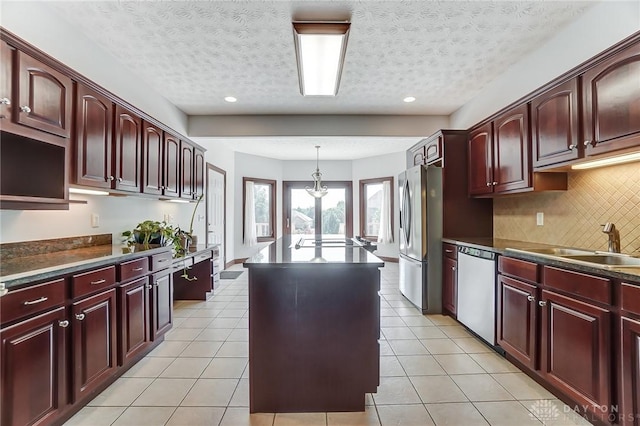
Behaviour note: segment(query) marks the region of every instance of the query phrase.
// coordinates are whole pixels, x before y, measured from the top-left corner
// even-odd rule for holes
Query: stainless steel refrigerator
[[[441,313],[442,287],[442,266],[441,248],[443,212],[442,181],[442,169],[434,166],[415,166],[400,174],[398,178],[399,210],[399,274],[400,292],[424,313]]]

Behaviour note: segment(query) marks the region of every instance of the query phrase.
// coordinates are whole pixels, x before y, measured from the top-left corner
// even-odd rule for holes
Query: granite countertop
[[[168,250],[168,246],[135,252],[132,252],[127,246],[106,244],[76,249],[56,251],[50,253],[19,257],[3,261],[0,267],[0,282],[4,283],[7,289],[31,282],[44,280],[52,277],[64,275],[109,264],[117,263],[144,256],[148,256]]]
[[[558,247],[558,245],[545,244],[522,241],[488,238],[459,238],[442,238],[443,242],[459,245],[468,246],[492,251],[500,254],[531,261],[541,264],[560,267],[574,270],[586,273],[599,275],[622,280],[628,280],[640,282],[640,268],[632,267],[604,268],[595,264],[591,265],[579,264],[564,260],[562,257],[553,257],[543,256],[534,252],[530,252],[524,253],[520,251],[514,251],[509,249],[524,250],[531,248],[549,248]]]
[[[333,243],[329,246],[313,247],[303,246],[296,249],[296,244],[302,237],[297,235],[292,237],[286,236],[278,239],[264,248],[244,262],[243,266],[247,268],[260,267],[267,267],[277,265],[285,265],[289,267],[303,267],[311,265],[354,265],[378,267],[384,267],[383,261],[356,243],[350,245]],[[302,236],[304,237],[313,239],[313,236]]]

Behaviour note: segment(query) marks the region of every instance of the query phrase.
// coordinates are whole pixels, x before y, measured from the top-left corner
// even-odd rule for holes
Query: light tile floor
[[[223,280],[209,301],[179,301],[175,303],[174,328],[166,334],[166,340],[68,421],[65,425],[113,425],[117,426],[170,425],[270,426],[301,425],[410,425],[414,426],[439,425],[584,425],[588,423],[510,363],[479,341],[451,318],[439,315],[422,315],[398,292],[398,265],[388,262],[382,270],[381,297],[381,377],[378,393],[366,397],[366,411],[357,413],[249,414],[247,278],[246,270],[237,280]],[[231,269],[242,270],[238,264]]]

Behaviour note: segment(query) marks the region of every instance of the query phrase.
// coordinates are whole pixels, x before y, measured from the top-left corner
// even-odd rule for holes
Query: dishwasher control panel
[[[489,251],[471,247],[462,246],[458,246],[458,252],[464,254],[476,257],[492,260],[496,259],[496,253]]]

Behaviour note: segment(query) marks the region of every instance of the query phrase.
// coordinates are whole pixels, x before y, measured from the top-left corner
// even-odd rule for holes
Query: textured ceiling
[[[280,1],[79,1],[47,2],[67,20],[187,114],[429,114],[448,115],[475,96],[487,83],[587,9],[593,2],[565,1]],[[352,22],[339,94],[334,98],[304,98],[299,93],[291,20],[320,19],[348,19]],[[401,99],[409,95],[417,97],[416,103],[404,104]],[[224,102],[223,97],[232,95],[239,99],[234,105]]]

